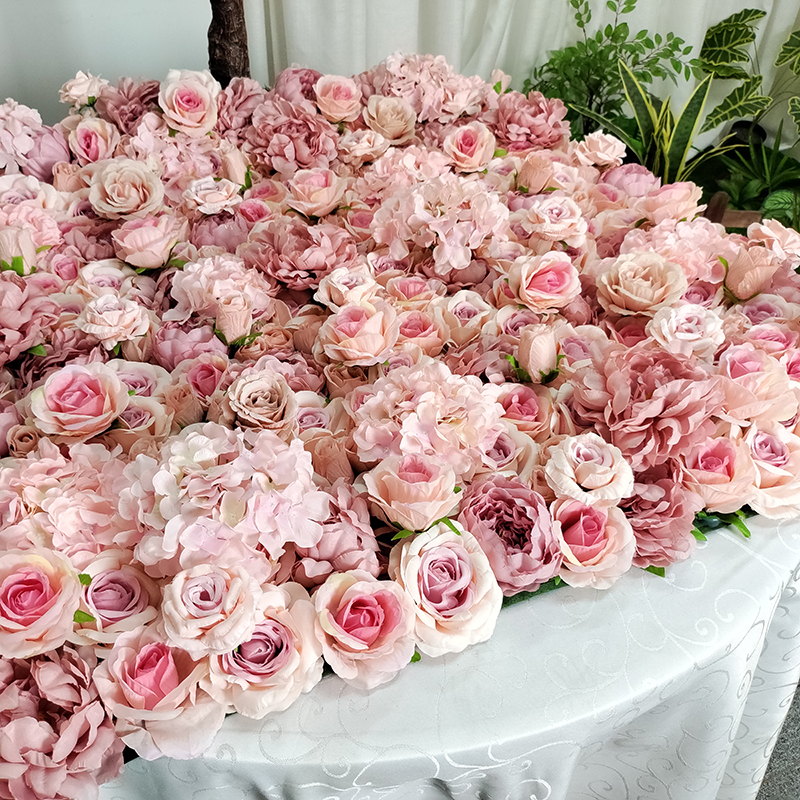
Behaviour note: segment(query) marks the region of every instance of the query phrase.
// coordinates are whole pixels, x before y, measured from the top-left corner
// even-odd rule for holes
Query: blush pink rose
[[[193,137],[203,136],[214,128],[217,120],[217,99],[222,87],[212,76],[209,71],[169,70],[166,81],[162,84],[157,101],[163,112],[165,120],[170,127]]]
[[[376,300],[372,302],[363,301],[347,305],[326,320],[320,328],[317,340],[314,345],[314,356],[320,361],[340,362],[347,366],[370,366],[385,361],[398,339],[400,324],[397,314],[393,307],[384,301]]]
[[[366,571],[354,570],[332,574],[317,590],[314,596],[317,636],[321,639],[323,654],[335,673],[349,684],[362,689],[372,689],[393,679],[410,660],[414,650],[412,631],[414,623],[414,608],[409,596],[394,581],[379,581]]]
[[[0,555],[0,655],[4,658],[27,658],[62,646],[72,630],[74,613],[79,609],[81,587],[77,573],[68,560],[59,554],[42,548],[34,548],[26,551],[12,550]]]
[[[28,398],[31,416],[37,428],[46,434],[56,436],[71,443],[81,442],[106,430],[128,405],[129,399],[127,387],[120,381],[115,372],[102,363],[95,362],[84,365],[68,365],[50,375],[42,386],[32,391]]]
[[[557,530],[563,554],[563,559],[560,577],[571,586],[604,589],[608,588],[631,567],[636,545],[633,529],[622,511],[618,507],[603,508],[588,505],[572,499],[555,500],[551,509],[554,519],[560,526]]]
[[[487,126],[480,122],[472,122],[457,128],[447,135],[442,144],[442,150],[449,158],[455,169],[461,172],[476,172],[485,168],[493,157],[496,147],[496,141],[494,136]]]
[[[569,256],[564,253],[552,251],[540,256],[518,258],[514,261],[508,274],[509,284],[524,305],[535,311],[545,311],[549,309],[562,308],[567,305],[580,294],[581,288],[578,273]]]
[[[475,537],[460,524],[451,522],[451,526],[441,523],[396,545],[390,553],[389,574],[405,591],[411,599],[415,608],[414,635],[418,649],[433,657],[452,652],[461,652],[469,645],[485,641],[491,637],[502,603],[502,592],[487,557]]]
[[[316,168],[307,170],[298,170],[289,181],[289,193],[287,199],[289,207],[308,217],[320,217],[330,213],[343,202],[344,194],[347,187],[347,182],[337,176],[332,170]]]
[[[186,239],[189,230],[185,220],[166,214],[157,217],[129,220],[113,231],[111,235],[117,257],[139,269],[151,269],[163,266],[168,260],[172,250],[178,242]]]
[[[225,709],[199,687],[199,682],[207,673],[207,663],[195,661],[184,651],[170,646],[161,639],[153,626],[138,628],[120,635],[106,660],[99,665],[94,674],[94,681],[103,703],[116,720],[117,734],[144,759],[151,760],[164,756],[181,759],[195,758],[208,748],[224,720]]]
[[[318,79],[314,87],[314,92],[317,104],[323,116],[330,122],[351,122],[357,119],[361,111],[361,91],[353,80],[342,76],[330,75],[325,75]]]
[[[558,575],[562,559],[561,548],[555,533],[551,517],[543,497],[518,479],[492,476],[484,480],[474,482],[464,495],[458,520],[464,528],[475,536],[487,556],[504,595],[511,596],[523,591],[534,592],[541,584]]]
[[[261,719],[268,714],[285,710],[303,693],[310,691],[322,677],[322,644],[315,631],[316,610],[306,591],[296,583],[285,583],[280,586],[265,585],[264,590],[261,617],[250,636],[238,646],[227,653],[210,655],[209,677],[203,679],[202,686],[218,703],[249,718]]]
[[[732,513],[751,501],[756,479],[756,470],[747,445],[739,439],[732,439],[728,437],[710,437],[703,442],[699,442],[687,452],[683,460],[683,483],[700,498],[705,508],[712,512],[721,513]]]

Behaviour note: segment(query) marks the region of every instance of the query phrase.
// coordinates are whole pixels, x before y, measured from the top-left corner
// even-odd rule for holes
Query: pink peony
[[[513,91],[499,96],[498,101],[497,118],[493,128],[500,143],[510,151],[522,151],[534,148],[538,149],[556,147],[569,136],[569,123],[565,120],[567,109],[559,99],[548,100],[541,93],[533,91],[527,97],[519,92]]]
[[[33,282],[20,277],[10,271],[2,271],[0,275],[0,365],[15,360],[28,349],[42,343],[50,327],[54,325],[58,317],[58,306]]]

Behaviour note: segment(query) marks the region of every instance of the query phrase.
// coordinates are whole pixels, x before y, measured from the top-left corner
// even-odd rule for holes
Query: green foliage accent
[[[10,264],[4,260],[0,260],[0,269],[4,270],[9,270],[14,272],[21,277],[24,276],[25,269],[24,266],[24,260],[22,256],[13,256]]]
[[[417,532],[406,529],[401,529],[392,537],[392,541],[396,541],[416,535]]]
[[[457,494],[462,492],[462,487],[458,486],[456,486],[453,491]]]
[[[789,98],[788,103],[788,111],[789,115],[794,122],[800,136],[800,96],[794,96]]]
[[[502,607],[505,608],[544,594],[557,589],[564,585],[562,580],[558,575],[556,577],[540,585],[536,591],[532,592],[527,592],[523,591],[511,596],[503,598]]]
[[[663,578],[666,576],[665,568],[653,566],[649,566],[643,570]]]
[[[592,33],[587,29],[592,17],[588,0],[567,0],[574,11],[575,23],[583,38],[570,46],[548,52],[548,61],[533,69],[523,88],[524,92],[539,91],[549,98],[561,98],[568,107],[573,138],[578,138],[599,128],[595,114],[615,121],[624,116],[625,95],[616,65],[619,60],[623,60],[641,84],[649,84],[656,79],[668,79],[677,84],[677,78],[690,76],[696,64],[686,58],[692,50],[682,39],[672,34],[650,36],[646,30],[634,32],[622,18],[635,10],[637,0],[607,0],[606,7],[615,14],[614,22]],[[582,109],[587,109],[593,114],[586,114]]]
[[[691,532],[694,537],[699,541],[707,541],[707,538],[698,528],[694,527]]]
[[[745,522],[748,517],[755,514],[749,508],[745,507],[733,513],[718,513],[706,511],[701,511],[696,514],[694,522],[694,527],[701,535],[711,530],[715,530],[722,527],[727,526],[735,528],[746,538],[750,538],[751,534]],[[697,535],[693,529],[696,537]]]
[[[500,158],[504,157],[509,154],[507,150],[502,148],[499,148],[494,151],[493,156],[495,158]]]
[[[46,356],[47,352],[42,344],[38,344],[28,349],[25,353],[35,356]]]
[[[244,190],[249,190],[253,185],[251,169],[248,167],[245,173],[243,186]]]
[[[511,354],[507,354],[503,357],[511,364],[512,371],[516,380],[519,382],[528,383],[532,383],[532,377],[524,368],[520,367],[515,357]]]
[[[91,585],[92,579],[90,575],[86,573],[80,573],[78,576],[80,582],[82,586],[87,586]]]
[[[183,268],[187,262],[187,260],[175,257],[168,261],[166,266],[175,268],[179,270]]]
[[[792,32],[781,48],[775,62],[775,66],[778,67],[787,64],[795,75],[800,75],[800,29]]]
[[[410,660],[410,663],[415,663],[420,661],[421,659],[421,653],[418,651],[416,649]]]
[[[761,209],[764,217],[776,219],[787,227],[800,228],[800,191],[788,189],[781,189],[768,195],[764,201]]]
[[[91,615],[79,609],[74,612],[73,621],[78,624],[84,624],[94,622],[95,618]]]
[[[707,76],[695,89],[678,118],[673,123],[670,135],[664,146],[665,152],[664,156],[665,160],[663,174],[666,183],[671,183],[685,177],[685,167],[691,147],[698,130],[711,85],[711,76]]]
[[[733,14],[708,29],[704,38],[700,53],[700,59],[705,63],[711,65],[726,65],[737,63],[747,62],[749,58],[747,46],[755,41],[756,35],[754,30],[756,23],[766,15],[764,11],[753,9],[746,9]]]
[[[762,80],[760,75],[749,77],[738,86],[715,108],[710,112],[701,130],[703,132],[710,130],[725,122],[740,118],[754,117],[769,107],[772,101],[770,97],[759,93]]]

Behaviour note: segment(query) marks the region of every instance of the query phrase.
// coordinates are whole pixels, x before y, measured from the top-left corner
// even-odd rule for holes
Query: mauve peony
[[[522,591],[532,592],[559,573],[562,558],[560,545],[555,535],[552,520],[543,497],[516,477],[493,476],[473,483],[464,494],[458,519],[459,523],[476,538],[488,558],[495,576],[505,596],[512,596]]]
[[[116,87],[104,86],[97,97],[95,108],[105,119],[115,123],[120,130],[126,134],[134,135],[143,116],[156,108],[160,86],[159,81],[137,81],[123,76],[119,81]]]
[[[255,108],[252,117],[252,126],[246,130],[247,142],[245,146],[247,153],[259,165],[277,172],[284,178],[291,177],[297,170],[316,167],[327,168],[335,158],[338,138],[336,131],[322,116],[310,113],[306,108],[275,96],[267,99]]]
[[[284,70],[277,76],[273,90],[277,95],[293,103],[304,104],[309,108],[313,108],[312,104],[316,98],[314,88],[318,80],[323,77],[322,73],[310,68],[292,67]]]
[[[67,558],[53,551],[37,547],[23,551],[12,550],[0,555],[0,655],[4,658],[27,658],[62,646],[72,630],[73,616],[79,605],[81,587],[77,573]]]
[[[0,366],[10,361],[14,361],[28,349],[42,343],[50,327],[54,325],[58,318],[58,305],[32,282],[18,276],[11,271],[1,271],[0,276]]]
[[[133,748],[140,757],[151,760],[164,756],[181,759],[195,758],[210,746],[224,719],[225,709],[198,687],[199,682],[208,672],[208,663],[195,661],[185,651],[170,646],[160,638],[154,626],[138,628],[120,635],[108,656],[95,670],[94,681],[103,703],[116,719],[116,730],[125,744]]]
[[[513,91],[499,96],[497,114],[494,129],[500,143],[510,151],[522,151],[534,148],[539,149],[556,147],[569,136],[569,124],[565,119],[568,110],[559,99],[547,99],[539,92],[533,91],[527,97],[519,92]]]
[[[71,161],[71,156],[64,132],[56,128],[45,126],[33,136],[33,144],[26,156],[26,161],[22,168],[23,173],[46,183],[53,183],[53,168],[57,163]]]
[[[610,184],[623,191],[631,197],[642,197],[661,186],[660,179],[656,177],[644,166],[637,164],[626,164],[609,170],[602,175],[601,182]]]
[[[228,348],[214,333],[213,329],[210,325],[206,325],[185,330],[175,323],[168,323],[160,328],[154,340],[154,356],[159,365],[171,372],[182,360],[194,358],[204,353],[219,354],[227,355]]]
[[[633,561],[634,566],[644,568],[652,566],[661,567],[686,559],[694,552],[696,540],[692,533],[695,515],[703,506],[703,501],[699,496],[682,485],[680,469],[676,462],[669,462],[636,474],[631,495],[620,504],[633,530],[636,541],[636,550]]]
[[[261,719],[268,714],[285,710],[303,693],[310,691],[322,678],[322,645],[315,632],[315,609],[306,591],[296,583],[285,583],[280,586],[266,586],[261,603],[261,619],[248,639],[227,653],[210,655],[209,674],[200,684],[218,703],[249,718]]]
[[[415,608],[414,635],[418,649],[433,657],[453,652],[461,652],[469,645],[491,638],[502,603],[502,593],[488,560],[475,537],[455,521],[447,525],[440,523],[426,531],[395,545],[390,555],[389,574],[411,599]]]
[[[258,82],[248,77],[241,77],[237,76],[222,90],[217,99],[218,111],[217,131],[231,141],[238,143],[239,137],[250,122],[254,109],[266,99],[267,93]]]
[[[414,651],[414,641],[412,634],[414,623],[414,608],[410,596],[394,581],[379,581],[367,572],[360,570],[333,573],[317,590],[314,597],[317,636],[321,639],[323,655],[335,673],[347,683],[360,689],[372,689],[393,679],[402,668],[408,664]]]

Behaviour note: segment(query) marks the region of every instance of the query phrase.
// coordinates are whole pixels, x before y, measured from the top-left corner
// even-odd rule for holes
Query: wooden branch
[[[211,0],[212,18],[208,31],[209,53],[209,68],[212,74],[223,87],[227,86],[231,79],[238,76],[249,77],[250,73],[247,34],[243,3],[243,0]]]
[[[730,209],[728,205],[730,199],[727,193],[720,191],[713,195],[703,215],[712,222],[720,223],[727,228],[746,228],[754,222],[761,222],[762,218],[761,212],[757,211]]]

